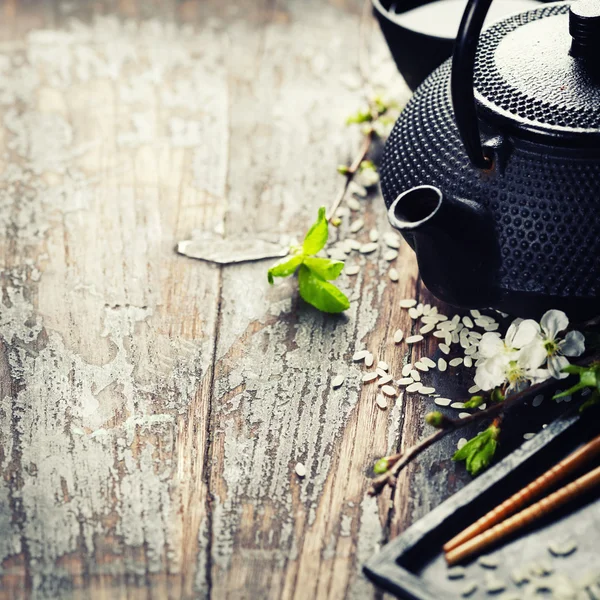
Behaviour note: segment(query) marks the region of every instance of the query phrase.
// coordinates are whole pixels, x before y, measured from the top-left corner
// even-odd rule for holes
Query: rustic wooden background
[[[404,245],[395,264],[402,278],[390,283],[381,251],[360,260],[361,274],[339,280],[353,302],[345,317],[325,317],[298,301],[293,280],[268,288],[265,262],[220,268],[175,254],[174,246],[197,230],[241,239],[270,231],[301,236],[321,205],[330,203],[340,183],[335,166],[350,161],[360,139],[342,123],[360,104],[357,58],[363,0],[47,0],[0,1],[0,342],[0,598],[345,598],[364,599],[384,597],[361,573],[361,564],[379,547],[458,488],[466,478],[447,458],[457,439],[429,452],[400,479],[395,500],[387,493],[376,500],[365,495],[374,458],[411,443],[422,434],[422,416],[430,407],[421,398],[401,398],[385,412],[374,403],[374,386],[360,385],[361,367],[349,361],[355,349],[368,348],[398,371],[410,354],[433,350],[392,344],[392,332],[412,327],[397,301],[407,296],[432,301],[419,283],[414,255]],[[372,80],[404,100],[408,93],[390,60],[376,23],[369,19],[366,38]],[[379,194],[361,201],[367,230],[388,228]],[[345,373],[346,385],[332,392],[331,378]],[[300,480],[293,471],[297,460],[307,465],[307,476]]]

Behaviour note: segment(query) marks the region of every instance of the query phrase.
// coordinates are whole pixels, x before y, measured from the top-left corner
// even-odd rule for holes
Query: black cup
[[[415,90],[426,78],[433,71],[452,55],[455,33],[448,37],[441,37],[420,32],[404,26],[398,22],[398,16],[436,1],[437,0],[372,0],[373,10],[377,18],[386,41],[397,67],[411,90]],[[507,14],[521,10],[526,10],[545,0],[530,1],[524,0],[520,3],[506,2]]]
[[[414,0],[406,2],[397,2],[402,5],[400,12],[390,13],[390,6],[394,3],[393,0],[372,0],[374,11],[386,41],[397,67],[411,90],[415,90],[429,74],[451,56],[455,39],[434,36],[421,33],[405,27],[394,21],[393,14],[400,14],[429,3],[422,0]]]

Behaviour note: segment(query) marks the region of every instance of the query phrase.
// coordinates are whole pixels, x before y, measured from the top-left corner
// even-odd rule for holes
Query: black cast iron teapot
[[[381,185],[391,224],[401,232],[416,253],[422,279],[435,297],[461,307],[492,307],[515,315],[537,317],[550,308],[564,309],[576,322],[600,314],[600,0],[553,3],[500,20],[479,36],[491,0],[470,0],[462,19],[452,59],[440,66],[415,92],[387,140],[381,167]]]

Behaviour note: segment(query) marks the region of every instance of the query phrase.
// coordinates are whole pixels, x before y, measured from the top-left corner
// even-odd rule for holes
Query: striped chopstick
[[[594,469],[576,480],[532,505],[450,551],[445,554],[446,561],[449,566],[454,565],[475,554],[479,554],[489,546],[496,543],[516,531],[547,515],[571,500],[583,494],[600,483],[600,465]]]
[[[561,461],[521,490],[512,496],[446,543],[443,547],[444,552],[449,552],[469,540],[475,537],[519,510],[526,504],[538,497],[546,490],[565,478],[581,466],[600,454],[600,435]]]

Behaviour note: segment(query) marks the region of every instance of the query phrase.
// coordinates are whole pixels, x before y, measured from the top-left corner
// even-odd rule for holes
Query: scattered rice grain
[[[459,409],[464,408],[464,403],[462,402],[455,402],[450,405],[452,407],[450,408]]]
[[[347,198],[346,203],[349,208],[353,211],[357,211],[360,210],[361,206],[359,201],[355,198],[351,196]]]
[[[455,367],[461,365],[463,361],[463,358],[459,357],[452,359],[449,361],[449,365],[453,367]]]
[[[464,578],[466,571],[464,567],[462,566],[456,566],[449,568],[447,571],[447,577],[452,580]]]
[[[379,377],[378,384],[378,386],[382,386],[388,384],[393,381],[393,377],[387,373]]]
[[[412,299],[404,299],[399,302],[400,307],[405,308],[410,308],[416,306],[417,302],[416,300]]]
[[[401,342],[403,338],[403,331],[400,329],[399,329],[394,333],[394,337],[393,338],[395,343],[397,344]]]
[[[414,307],[410,307],[408,311],[410,317],[414,320],[414,319],[418,319],[420,315],[419,314],[418,310]]]
[[[381,390],[385,395],[390,396],[396,396],[397,392],[395,388],[389,385],[385,385],[383,386],[382,386]]]
[[[567,556],[571,554],[577,550],[577,546],[575,542],[570,540],[563,543],[551,542],[548,546],[548,550],[553,556],[558,557],[563,557]]]
[[[486,580],[486,591],[490,594],[496,594],[505,590],[506,586],[504,582],[498,578],[494,576],[489,576]]]
[[[376,380],[378,376],[379,375],[375,372],[367,372],[369,373],[365,373],[362,377],[362,382],[367,383]]]
[[[421,362],[431,368],[435,368],[436,367],[436,363],[431,359],[428,357],[422,357],[420,360]]]
[[[434,387],[422,386],[420,390],[420,393],[427,395],[433,394],[436,391]]]
[[[409,385],[415,382],[414,381],[411,377],[404,377],[400,379],[397,382],[398,385]]]
[[[427,324],[421,328],[419,332],[421,334],[425,334],[430,332],[435,328],[435,324]]]
[[[404,365],[401,372],[404,377],[407,377],[413,369],[413,365],[411,363],[407,363],[409,364]]]
[[[466,598],[467,597],[471,596],[478,588],[477,584],[474,582],[469,582],[465,584],[461,590],[461,596]]]
[[[383,255],[384,260],[390,262],[396,259],[398,255],[398,251],[393,249],[392,249],[385,251]]]
[[[475,318],[479,318],[481,315],[480,311],[475,309],[471,309],[473,310],[470,310],[470,314]]]
[[[463,437],[464,438],[460,438],[457,443],[457,449],[460,450],[466,444],[468,440],[467,439]]]
[[[447,406],[451,404],[451,399],[447,398],[439,397],[435,399],[435,404],[443,407]]]
[[[375,242],[371,242],[362,245],[358,251],[362,254],[368,254],[373,252],[377,250],[378,246],[379,245]]]
[[[465,327],[472,328],[474,327],[474,324],[472,320],[469,316],[463,316],[462,321]]]
[[[464,419],[470,416],[470,413],[464,412],[462,412],[458,415],[460,419]]]
[[[398,271],[394,268],[391,268],[388,273],[388,275],[389,279],[393,282],[397,282],[399,279],[399,275]]]
[[[355,233],[359,232],[363,227],[364,223],[363,219],[358,218],[360,219],[358,219],[351,223],[350,228],[349,227],[350,232]]]
[[[422,335],[413,335],[406,338],[406,342],[407,344],[411,344],[419,342],[423,340],[424,339]]]
[[[523,434],[523,439],[526,440],[532,439],[535,435],[536,434],[532,432],[528,432],[528,433]]]
[[[439,346],[440,350],[445,354],[447,355],[450,353],[450,349],[449,346],[444,343],[440,343]]]
[[[368,193],[365,187],[360,185],[354,181],[351,181],[348,186],[348,191],[358,197],[362,198],[366,198]]]
[[[361,268],[357,265],[352,265],[345,268],[344,271],[346,275],[350,276],[358,274]]]
[[[420,361],[417,361],[414,366],[419,370],[425,372],[429,371],[429,367]]]
[[[297,475],[297,476],[302,478],[306,476],[306,468],[302,463],[298,462],[295,466],[295,471]]]
[[[392,232],[386,232],[383,236],[383,240],[388,247],[395,249],[399,249],[401,246],[401,237],[396,234]]]
[[[437,365],[440,372],[445,372],[447,369],[447,361],[444,359],[439,357]]]
[[[419,382],[415,382],[415,383],[409,385],[406,389],[409,392],[416,392],[420,390],[422,386],[423,385]]]
[[[477,560],[478,564],[483,567],[489,569],[495,569],[498,567],[499,563],[498,559],[488,555],[482,555]]]
[[[379,238],[379,231],[376,229],[371,229],[369,232],[369,238],[371,242],[377,242]]]
[[[338,375],[332,379],[332,384],[331,384],[333,389],[337,389],[337,388],[341,387],[344,382],[344,378],[345,379],[343,375]]]
[[[353,355],[352,360],[356,362],[360,361],[364,359],[370,354],[369,351],[365,350],[360,350],[362,351],[358,351]]]
[[[468,368],[471,368],[473,365],[473,361],[471,356],[466,356],[463,361],[464,366]]]
[[[415,369],[412,369],[409,374],[411,378],[415,381],[419,381],[421,380],[419,371]]]
[[[378,394],[376,398],[376,402],[377,406],[383,410],[387,409],[388,405],[387,401],[383,396]]]
[[[473,385],[468,389],[468,393],[470,394],[474,394],[479,391],[481,391],[481,388],[477,385]]]

